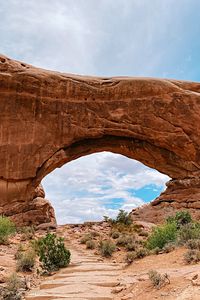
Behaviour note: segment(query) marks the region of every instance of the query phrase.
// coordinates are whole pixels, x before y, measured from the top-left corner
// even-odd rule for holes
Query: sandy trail
[[[172,253],[155,256],[146,257],[133,263],[130,267],[126,267],[124,263],[119,263],[113,262],[113,259],[105,260],[94,254],[94,252],[82,248],[76,243],[69,243],[67,246],[70,250],[72,254],[71,265],[67,268],[65,268],[56,274],[50,277],[44,278],[39,287],[30,291],[26,297],[26,300],[52,300],[56,299],[93,300],[148,300],[156,299],[169,300],[200,300],[200,264],[194,265],[187,265],[183,264],[183,258],[184,249],[177,249]],[[159,290],[153,288],[148,278],[148,269],[155,269],[162,273],[168,273],[172,282]],[[198,274],[198,279],[194,286],[190,280],[195,274]]]
[[[126,254],[125,250],[116,251],[111,259],[103,259],[99,255],[95,255],[96,250],[89,250],[85,249],[85,245],[80,245],[80,238],[84,235],[85,231],[80,231],[80,228],[63,228],[63,226],[56,232],[65,238],[66,246],[71,252],[72,256],[70,266],[61,270],[53,276],[44,278],[39,287],[30,291],[25,300],[52,300],[56,299],[93,300],[182,300],[200,300],[200,264],[188,265],[184,263],[184,255],[187,250],[185,247],[176,248],[173,252],[147,256],[142,259],[136,260],[129,267],[123,262]],[[170,284],[165,285],[160,290],[154,287],[149,279],[148,272],[153,269],[158,271],[161,274],[168,273],[170,280]],[[109,232],[101,228],[101,232],[106,232],[104,236],[108,236]],[[99,233],[100,229],[96,227],[92,229]]]
[[[53,276],[43,280],[38,288],[30,291],[26,297],[26,300],[41,300],[68,299],[81,300],[85,299],[96,300],[110,300],[115,298],[111,290],[117,286],[121,283],[119,277],[125,264],[119,263],[112,263],[112,261],[104,261],[96,255],[95,255],[90,251],[79,249],[73,245],[68,245],[72,255],[70,266],[63,269]]]

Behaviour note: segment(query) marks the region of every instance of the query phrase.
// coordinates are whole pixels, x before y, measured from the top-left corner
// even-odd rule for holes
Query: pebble
[[[0,283],[5,283],[6,281],[6,277],[5,272],[1,272],[3,273],[0,273]]]
[[[167,292],[162,292],[160,295],[164,297],[165,296],[169,296],[169,293]]]
[[[125,287],[120,286],[116,287],[116,288],[112,290],[112,293],[116,294],[121,292],[124,288]]]

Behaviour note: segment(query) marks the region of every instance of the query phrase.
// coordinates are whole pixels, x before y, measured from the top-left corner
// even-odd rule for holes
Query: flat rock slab
[[[37,300],[72,299],[77,299],[106,300],[110,300],[114,297],[112,293],[112,289],[120,285],[119,276],[125,264],[115,264],[107,262],[98,262],[96,256],[91,254],[88,252],[84,252],[73,249],[71,250],[72,254],[72,265],[67,268],[63,269],[58,273],[53,276],[42,281],[40,287],[36,289],[30,291],[26,297],[26,300]],[[83,259],[82,263],[80,262],[82,257]]]

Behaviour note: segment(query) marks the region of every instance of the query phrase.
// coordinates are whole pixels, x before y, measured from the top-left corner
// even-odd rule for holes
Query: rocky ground
[[[81,238],[88,232],[95,232],[100,233],[101,238],[107,238],[110,233],[110,226],[106,223],[89,223],[85,225],[71,225],[59,226],[57,229],[57,234],[65,238],[66,246],[70,249],[72,256],[70,266],[59,271],[51,276],[45,277],[39,276],[36,271],[28,273],[18,273],[22,277],[27,284],[25,299],[28,300],[79,299],[101,300],[114,299],[118,300],[123,299],[134,299],[141,300],[164,299],[195,300],[200,299],[200,264],[195,264],[187,265],[184,261],[183,256],[187,250],[183,247],[178,248],[169,253],[164,253],[157,255],[149,255],[141,259],[136,259],[133,263],[128,265],[125,261],[126,252],[122,247],[118,247],[111,258],[104,258],[98,254],[97,249],[90,250],[86,249],[86,245],[80,243]],[[10,245],[0,245],[0,279],[1,285],[4,285],[7,277],[16,270],[16,264],[15,255],[20,243],[25,244],[30,242],[22,234],[18,234],[10,240]],[[165,285],[158,289],[153,286],[148,275],[149,270],[155,270],[162,274],[167,273],[169,278]],[[143,223],[143,229],[150,230],[151,224]],[[39,230],[35,236],[40,236],[46,233]],[[98,244],[99,238],[99,234],[93,238]]]

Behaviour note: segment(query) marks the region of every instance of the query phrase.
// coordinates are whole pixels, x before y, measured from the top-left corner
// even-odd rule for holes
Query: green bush
[[[15,233],[15,225],[8,217],[0,216],[0,244],[2,244],[7,243],[9,236]]]
[[[30,249],[24,252],[19,253],[17,264],[17,271],[26,272],[32,271],[33,268],[35,264],[36,254],[33,249]]]
[[[125,225],[129,225],[132,224],[132,220],[129,213],[121,209],[120,209],[115,221],[117,223],[121,223]]]
[[[104,216],[104,221],[110,223],[112,225],[117,225],[121,224],[126,226],[130,226],[133,222],[129,213],[124,210],[120,209],[118,214],[116,218],[117,219],[113,219],[106,216]]]
[[[86,243],[86,248],[89,249],[95,249],[95,242],[92,240],[88,240]]]
[[[103,240],[105,241],[100,241],[99,248],[101,255],[105,257],[109,257],[112,256],[112,255],[116,248],[115,244],[110,240]]]
[[[178,211],[174,217],[172,216],[168,217],[166,221],[168,222],[166,223],[176,223],[178,229],[182,226],[183,226],[192,222],[192,218],[189,212],[187,211]]]
[[[152,233],[148,237],[146,245],[149,250],[151,250],[158,247],[158,248],[162,249],[165,245],[166,244],[170,242],[174,242],[176,240],[177,234],[177,228],[175,223],[166,223],[166,224],[159,226],[158,226],[154,228]]]
[[[46,236],[38,240],[37,245],[37,250],[39,257],[39,259],[42,264],[42,268],[48,273],[52,271],[60,269],[60,268],[68,266],[70,259],[71,254],[69,250],[67,250],[64,244],[64,239],[56,236],[57,235],[53,234],[48,233]]]

